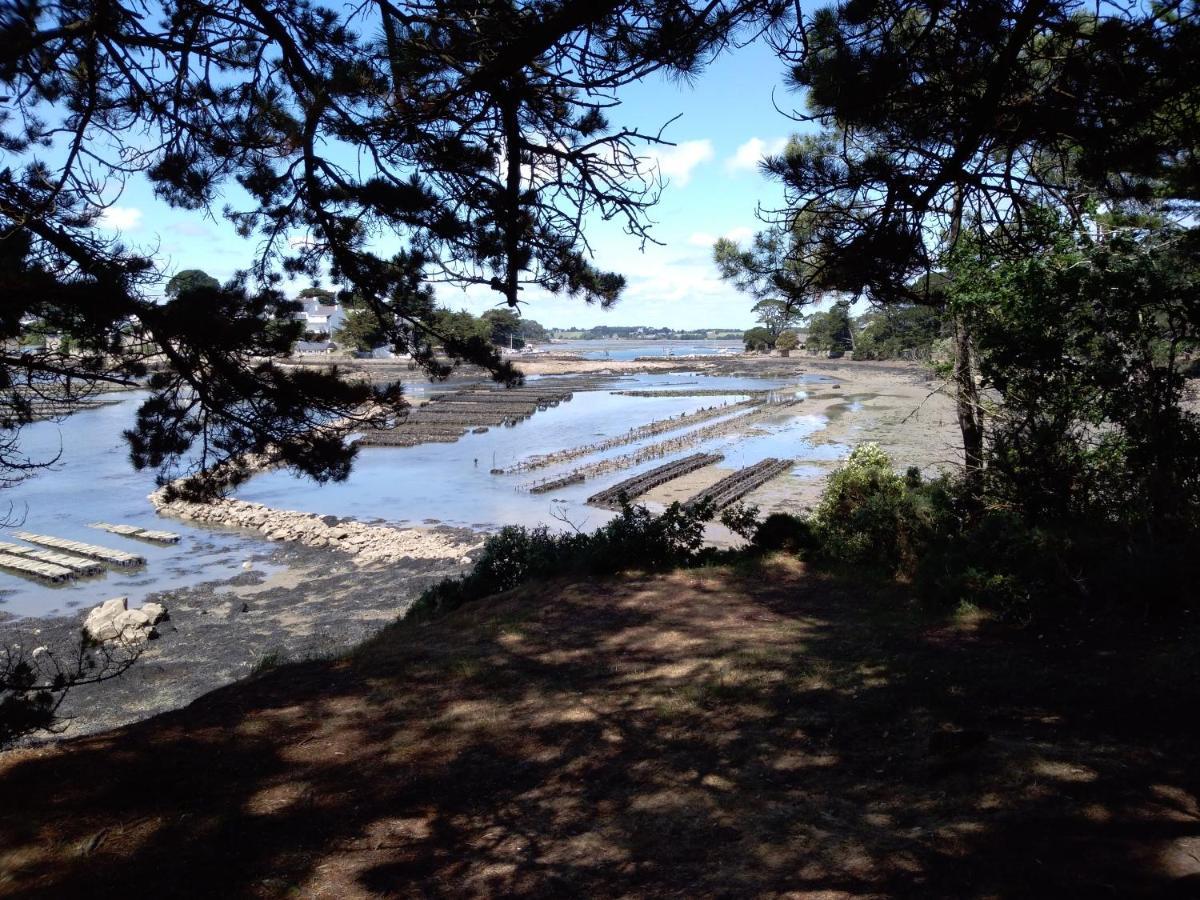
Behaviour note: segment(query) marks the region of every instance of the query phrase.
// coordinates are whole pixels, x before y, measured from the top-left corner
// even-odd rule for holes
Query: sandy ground
[[[790,359],[742,357],[743,365],[772,369],[771,375],[783,375],[788,362],[794,367],[794,374],[813,373],[836,379],[835,385],[817,387],[801,407],[802,414],[826,417],[829,423],[809,438],[810,446],[838,445],[847,448],[872,440],[886,449],[900,469],[914,464],[927,474],[954,468],[961,461],[953,399],[923,367],[907,363],[858,363],[850,361],[801,358]],[[840,463],[837,459],[806,462],[804,474],[779,476],[747,495],[743,502],[758,506],[766,514],[777,512],[796,513],[811,510],[819,498],[826,475]],[[735,470],[736,466],[722,465],[701,469],[654,489],[642,499],[663,505],[684,500]]]
[[[640,360],[585,360],[565,354],[551,355],[544,356],[516,357],[511,359],[521,372],[528,375],[592,374],[603,373],[626,374],[673,371],[704,371],[715,366],[709,357],[700,357],[682,364],[680,358]]]

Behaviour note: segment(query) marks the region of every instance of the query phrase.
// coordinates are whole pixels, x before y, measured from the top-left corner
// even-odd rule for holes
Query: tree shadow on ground
[[[348,660],[290,665],[204,697],[190,707],[117,732],[0,758],[0,894],[28,896],[566,896],[1195,896],[1200,894],[1200,769],[1197,765],[1195,657],[1152,635],[1126,635],[1125,646],[1007,631],[994,626],[942,625],[914,616],[903,593],[818,579],[787,560],[752,571],[706,570],[584,584],[555,584],[473,605],[440,622],[388,629]]]

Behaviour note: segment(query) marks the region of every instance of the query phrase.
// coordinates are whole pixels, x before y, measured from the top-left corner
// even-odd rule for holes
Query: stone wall
[[[166,501],[160,490],[149,497],[159,515],[219,526],[256,530],[272,541],[296,541],[312,547],[335,549],[353,556],[360,562],[393,562],[405,559],[457,559],[481,545],[482,541],[465,545],[450,536],[423,529],[404,529],[366,524],[350,520],[295,511],[275,509],[261,504],[233,499],[220,499],[205,503],[180,500]]]

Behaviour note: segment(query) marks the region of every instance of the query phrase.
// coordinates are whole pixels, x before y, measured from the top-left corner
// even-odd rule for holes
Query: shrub
[[[593,533],[555,534],[543,525],[532,529],[510,525],[485,540],[483,551],[471,572],[461,578],[447,579],[426,590],[408,611],[407,618],[425,618],[457,608],[467,602],[511,589],[532,579],[576,574],[607,575],[630,569],[654,571],[692,564],[706,557],[702,552],[705,522],[712,518],[711,504],[700,504],[687,508],[676,502],[660,515],[651,514],[645,507],[625,504],[618,516]]]
[[[756,527],[752,541],[754,547],[763,552],[772,552],[781,551],[802,554],[813,549],[815,540],[810,523],[801,517],[780,513],[770,515]]]
[[[723,510],[720,517],[720,523],[731,531],[748,540],[752,539],[759,525],[758,518],[760,511],[757,506],[748,506],[743,503],[737,503]]]
[[[799,335],[793,330],[789,329],[781,332],[776,339],[775,345],[776,349],[783,351],[790,351],[796,349],[800,344]]]
[[[954,517],[954,497],[949,483],[943,479],[925,482],[915,468],[902,477],[893,470],[890,458],[877,444],[867,443],[855,448],[844,466],[832,474],[812,522],[818,556],[833,564],[870,570],[879,574],[911,576],[924,549],[937,533],[950,526]]]

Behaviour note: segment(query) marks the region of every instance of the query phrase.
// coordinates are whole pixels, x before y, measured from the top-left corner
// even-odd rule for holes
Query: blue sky
[[[681,328],[720,327],[743,328],[752,325],[751,301],[720,281],[711,260],[711,243],[722,234],[744,241],[761,225],[754,214],[759,203],[770,206],[779,202],[779,188],[761,175],[756,165],[763,152],[776,152],[796,125],[775,108],[793,109],[800,99],[782,88],[783,66],[766,45],[759,43],[724,54],[691,84],[656,77],[624,89],[621,104],[610,116],[612,124],[653,132],[674,116],[680,116],[663,135],[677,146],[654,150],[668,185],[651,216],[656,223],[652,233],[664,246],[647,245],[644,251],[614,223],[593,222],[588,228],[597,266],[624,274],[629,282],[621,303],[606,312],[581,302],[529,290],[523,314],[551,327],[640,324]],[[154,197],[145,182],[133,181],[106,214],[103,225],[120,232],[127,243],[155,253],[169,273],[184,268],[200,268],[223,280],[250,263],[256,244],[238,237],[217,211],[214,215],[171,209]],[[465,292],[441,286],[438,299],[445,305],[479,313],[495,305],[497,294],[486,290]],[[294,291],[308,284],[296,282]]]

